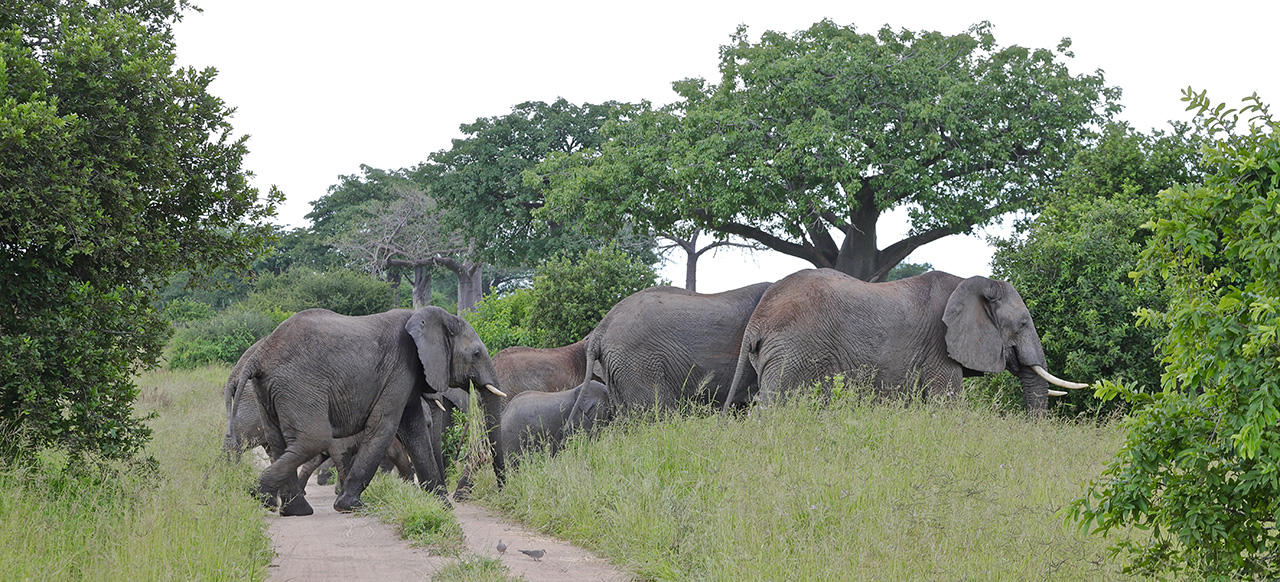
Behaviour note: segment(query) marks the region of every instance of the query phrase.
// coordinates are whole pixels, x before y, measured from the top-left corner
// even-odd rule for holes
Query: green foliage
[[[245,302],[256,310],[269,311],[273,309],[288,312],[296,312],[311,308],[324,308],[345,315],[364,315],[383,312],[394,308],[387,283],[364,273],[342,269],[318,272],[304,267],[291,269],[280,275],[264,274],[257,280],[254,290]]]
[[[541,344],[529,347],[556,347],[568,345],[583,339],[615,304],[634,293],[657,284],[657,275],[651,265],[644,263],[611,245],[599,250],[589,250],[578,256],[558,255],[542,263],[535,272],[531,302],[528,306],[525,328],[535,330]]]
[[[886,277],[885,281],[894,281],[919,275],[934,270],[932,264],[928,263],[919,264],[907,262],[902,262],[891,269]]]
[[[566,154],[597,148],[602,141],[600,126],[630,110],[628,105],[615,102],[575,105],[562,98],[551,103],[532,101],[515,105],[509,114],[482,118],[459,126],[465,138],[453,140],[451,148],[431,154],[429,161],[412,170],[411,175],[450,209],[444,218],[453,227],[458,229],[484,262],[508,266],[532,266],[556,253],[578,253],[601,245],[600,239],[582,235],[576,227],[578,218],[565,217],[555,221],[533,220],[531,211],[544,205],[542,183],[525,184],[521,174],[552,153]],[[656,246],[651,238],[632,235],[628,229],[619,229],[599,238],[650,251]]]
[[[475,310],[464,312],[462,317],[470,323],[486,346],[491,355],[511,346],[538,346],[542,344],[539,334],[533,329],[526,327],[530,307],[533,303],[535,293],[530,289],[517,289],[509,293],[489,295],[476,304]]]
[[[6,580],[265,580],[274,552],[263,521],[261,504],[246,493],[256,482],[257,473],[246,464],[229,464],[217,454],[225,418],[219,390],[228,372],[225,365],[175,373],[167,370],[145,372],[137,380],[141,393],[136,406],[141,414],[158,413],[148,423],[156,435],[143,450],[148,459],[89,464],[61,449],[33,449],[33,442],[11,434],[1,435],[6,442],[18,441],[33,454],[31,461],[17,464],[0,463],[0,513],[8,526],[0,529],[0,569]]]
[[[207,319],[214,315],[214,310],[209,304],[186,298],[178,298],[165,303],[161,315],[163,319],[172,323],[185,322]]]
[[[178,270],[212,271],[220,266],[243,267],[270,231],[264,223],[280,196],[274,191],[262,202],[241,167],[246,150],[244,138],[233,138],[227,119],[231,110],[206,91],[216,71],[177,68],[170,28],[187,2],[127,2],[43,1],[0,10],[0,274],[0,354],[0,421],[19,424],[29,430],[34,446],[51,445],[123,459],[137,452],[149,431],[133,410],[133,373],[158,361],[169,327],[151,307],[158,289]]]
[[[526,184],[548,183],[547,208],[553,217],[575,217],[606,231],[628,220],[665,232],[686,224],[750,239],[775,250],[864,279],[881,278],[915,248],[951,234],[966,232],[1010,211],[1038,207],[1048,184],[1063,170],[1088,127],[1115,110],[1119,90],[1105,85],[1101,73],[1071,75],[1062,59],[1071,57],[1066,40],[1055,50],[997,47],[988,22],[955,35],[884,28],[868,35],[826,19],[792,35],[766,30],[754,44],[743,26],[721,50],[720,83],[690,78],[672,84],[682,100],[657,110],[646,104],[601,130],[608,139],[599,150],[553,155],[526,175]],[[911,235],[881,249],[875,238],[877,220],[883,211],[902,206],[910,207]],[[848,243],[830,235],[834,231],[856,239]]]
[[[1139,326],[1133,313],[1141,309],[1162,309],[1161,283],[1149,277],[1136,280],[1129,275],[1139,269],[1139,256],[1151,233],[1141,226],[1153,217],[1157,192],[1171,186],[1188,183],[1201,175],[1194,160],[1200,137],[1185,126],[1176,126],[1171,133],[1140,134],[1123,124],[1109,125],[1096,145],[1077,154],[1063,178],[1062,195],[1010,239],[994,240],[993,273],[1017,287],[1033,314],[1050,369],[1063,377],[1092,381],[1103,379],[1121,380],[1149,391],[1158,388],[1161,370],[1155,347],[1162,331],[1152,326]],[[1089,393],[1075,391],[1057,400],[1077,411],[1107,408]]]
[[[243,308],[233,308],[214,317],[198,321],[193,321],[178,327],[170,343],[169,367],[176,369],[187,369],[214,363],[234,364],[246,350],[258,340],[271,333],[290,313],[278,311],[269,313]]]
[[[1184,571],[1207,580],[1276,579],[1280,574],[1280,535],[1275,526],[1280,509],[1280,433],[1275,429],[1280,418],[1280,241],[1280,125],[1254,94],[1239,110],[1212,105],[1204,94],[1186,90],[1184,100],[1198,113],[1197,124],[1214,140],[1203,149],[1207,175],[1202,185],[1173,187],[1161,193],[1155,219],[1146,224],[1154,231],[1142,258],[1144,272],[1164,280],[1166,308],[1142,310],[1140,320],[1169,330],[1159,343],[1165,368],[1159,393],[1146,394],[1120,383],[1105,383],[1101,396],[1120,396],[1140,407],[1126,424],[1127,440],[1107,468],[1065,512],[1068,519],[1103,533],[1131,525],[1152,529],[1150,541],[1119,544],[1132,558],[1131,570],[1144,575],[1171,575]],[[1247,116],[1247,127],[1238,128],[1240,116]]]

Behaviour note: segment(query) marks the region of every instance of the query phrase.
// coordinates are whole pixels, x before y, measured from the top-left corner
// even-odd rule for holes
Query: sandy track
[[[430,580],[435,573],[457,559],[430,555],[426,549],[412,546],[398,536],[393,528],[372,517],[337,513],[332,507],[335,497],[332,486],[318,486],[313,479],[307,487],[307,498],[316,511],[312,516],[283,517],[271,513],[266,518],[277,556],[269,567],[271,581],[321,582],[331,580],[400,582]],[[500,538],[510,546],[502,560],[514,576],[521,576],[530,581],[630,581],[631,576],[590,552],[507,521],[487,509],[471,503],[455,504],[454,514],[462,527],[469,554],[488,557],[499,557],[495,547]],[[520,553],[518,549],[545,549],[547,554],[538,562]]]

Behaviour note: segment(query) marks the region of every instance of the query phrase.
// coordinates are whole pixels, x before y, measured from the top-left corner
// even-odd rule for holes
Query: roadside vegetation
[[[140,391],[137,410],[144,415],[153,411],[157,415],[146,422],[154,434],[137,461],[85,464],[54,448],[41,449],[32,463],[0,465],[0,513],[6,526],[0,529],[0,569],[6,580],[265,580],[272,552],[260,504],[249,494],[258,474],[247,464],[228,464],[219,452],[225,419],[219,391],[230,369],[225,366],[208,366],[190,370],[160,370],[142,374],[137,380]],[[7,440],[21,437],[12,433],[3,436]]]

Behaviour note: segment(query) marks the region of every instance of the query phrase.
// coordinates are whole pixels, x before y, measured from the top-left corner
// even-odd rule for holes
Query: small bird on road
[[[508,546],[499,538],[496,548],[500,556],[505,554]]]
[[[534,561],[539,561],[544,556],[546,552],[542,548],[537,550],[518,550],[522,553],[534,559]]]

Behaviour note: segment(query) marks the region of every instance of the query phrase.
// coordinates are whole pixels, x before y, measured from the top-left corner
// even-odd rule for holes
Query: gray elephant
[[[569,437],[580,432],[589,432],[600,427],[613,416],[609,390],[598,381],[590,381],[568,391],[552,392],[528,391],[511,398],[501,417],[501,436],[496,456],[502,458],[507,470],[515,470],[521,457],[531,452],[545,449],[554,455]]]
[[[267,444],[252,380],[243,379],[244,366],[262,342],[260,339],[243,354],[233,369],[224,388],[228,420],[222,448],[229,460],[238,461],[245,451],[261,446],[266,450]],[[358,443],[357,437],[349,437],[332,443],[328,451],[320,454],[300,466],[298,476],[303,487],[313,472],[319,470],[323,476],[328,474],[327,468],[334,465],[332,458]],[[410,480],[414,478],[413,467],[403,446],[398,439],[394,439],[378,469],[388,471],[395,469],[402,478]],[[280,456],[279,451],[267,450],[268,459],[274,460]],[[451,391],[466,392],[457,389]]]
[[[498,352],[493,358],[499,384],[508,397],[503,403],[508,403],[516,396],[525,392],[557,392],[570,390],[581,384],[587,372],[585,353],[586,339],[567,346],[552,348],[534,348],[522,346],[509,347]],[[499,487],[505,482],[505,465],[502,455],[497,454],[499,434],[495,429],[487,435],[490,447],[494,451],[493,466]],[[464,491],[471,484],[471,467],[465,467],[459,482],[458,491]],[[497,423],[487,423],[491,426]]]
[[[758,284],[714,294],[701,294],[674,287],[654,287],[637,292],[617,303],[587,337],[586,361],[596,366],[600,377],[607,386],[620,414],[657,408],[671,410],[686,404],[709,404],[718,408],[724,404],[733,379],[743,332],[748,320],[770,283]],[[583,384],[593,379],[584,374]],[[749,386],[753,378],[743,378]]]
[[[298,482],[297,469],[302,463],[329,449],[335,440],[359,435],[350,463],[349,472],[334,508],[345,513],[362,505],[360,498],[394,437],[399,436],[409,454],[421,487],[442,495],[445,487],[439,427],[423,410],[419,398],[454,387],[485,386],[490,391],[480,393],[487,406],[497,407],[500,396],[493,364],[483,343],[468,322],[435,306],[414,310],[397,310],[366,316],[343,316],[324,309],[309,309],[290,317],[265,338],[245,364],[239,382],[253,382],[269,450],[282,451],[259,478],[258,495],[269,509],[279,505],[281,515],[307,515],[313,513]]]
[[[1066,394],[1048,388],[1049,383],[1072,389],[1086,386],[1056,379],[1045,370],[1045,358],[1030,312],[1016,290],[1006,282],[980,277],[963,278],[937,271],[893,282],[867,283],[831,269],[801,270],[774,284],[758,304],[745,329],[735,380],[725,408],[743,405],[751,398],[747,386],[758,378],[757,402],[772,403],[790,390],[811,386],[835,375],[868,373],[874,387],[882,392],[921,391],[926,398],[961,393],[963,376],[1009,370],[1021,380],[1027,410],[1043,413],[1049,396]]]

